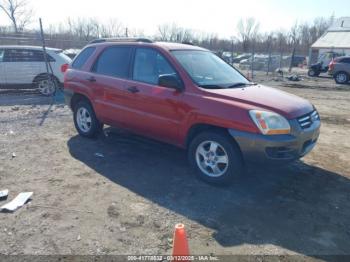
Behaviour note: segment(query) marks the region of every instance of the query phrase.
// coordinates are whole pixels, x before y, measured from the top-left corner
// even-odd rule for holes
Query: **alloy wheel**
[[[222,145],[217,142],[213,141],[204,141],[197,146],[196,153],[196,161],[198,166],[202,172],[206,175],[210,177],[220,177],[225,173],[228,168],[229,164],[229,158],[227,153]]]
[[[337,82],[341,83],[345,83],[347,81],[347,77],[346,74],[342,73],[340,73],[336,75],[336,78]]]
[[[48,96],[53,94],[55,90],[55,83],[53,81],[46,79],[47,80],[42,80],[38,82],[38,89],[41,94]]]
[[[81,106],[78,110],[76,115],[77,121],[78,126],[80,130],[86,133],[90,131],[92,123],[92,119],[90,114],[88,110],[86,108],[82,107]]]

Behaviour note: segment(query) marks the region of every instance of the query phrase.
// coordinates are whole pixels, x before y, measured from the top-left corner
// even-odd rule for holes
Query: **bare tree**
[[[167,23],[159,25],[157,33],[152,37],[156,40],[178,42],[190,42],[216,52],[217,54],[230,52],[232,54],[249,51],[274,55],[279,54],[281,58],[279,63],[282,67],[282,57],[284,53],[288,54],[292,53],[300,55],[307,55],[311,44],[317,40],[327,29],[335,18],[333,16],[329,18],[316,18],[313,22],[307,23],[296,24],[287,31],[282,29],[274,31],[259,33],[259,23],[253,18],[241,19],[237,25],[237,37],[229,39],[219,38],[217,34],[183,27],[180,26],[175,23]],[[50,40],[49,44],[56,47],[64,48],[81,47],[95,38],[106,37],[120,37],[125,35],[127,29],[128,35],[132,37],[140,36],[147,37],[143,31],[137,28],[128,28],[121,22],[115,18],[102,22],[94,17],[78,17],[76,18],[68,18],[64,22],[48,26],[45,32],[47,36]],[[31,13],[27,5],[27,0],[0,0],[0,11],[5,11],[8,17],[14,17],[14,23],[10,26],[0,26],[0,35],[5,36],[11,32],[14,27],[16,32],[21,32],[24,26],[31,19],[25,19]],[[10,44],[11,40],[2,41],[1,43]]]
[[[280,57],[279,66],[281,69],[282,65],[283,53],[287,44],[287,36],[284,31],[279,31],[278,33],[277,31],[276,46],[276,50],[278,50]]]
[[[289,36],[289,43],[292,47],[292,54],[289,66],[289,72],[291,72],[292,67],[297,45],[299,44],[300,37],[299,34],[299,30],[297,22],[296,22],[294,26],[290,29]]]
[[[119,37],[125,35],[125,27],[118,19],[112,18],[113,19],[109,19],[107,23],[100,26],[101,31],[100,36],[103,37]]]
[[[157,38],[162,41],[170,41],[174,42],[179,41],[179,35],[181,32],[181,28],[176,25],[175,23],[171,24],[166,23],[158,26],[158,34]]]
[[[238,35],[242,43],[244,53],[248,50],[248,47],[251,42],[256,40],[258,34],[259,28],[259,23],[252,17],[244,19],[240,19],[240,20],[237,25]]]
[[[167,24],[167,23],[158,26],[158,33],[156,36],[156,38],[162,41],[181,42],[193,42],[194,40],[198,40],[198,39],[194,34],[193,30],[192,30],[188,28],[184,28],[179,26],[174,23],[172,24]]]
[[[310,33],[310,27],[308,23],[301,23],[298,28],[300,41],[300,49],[303,50],[308,50],[308,49],[312,43],[312,41]]]
[[[28,25],[31,21],[31,19],[33,14],[33,10],[30,8],[27,0],[0,0],[0,8],[7,16],[11,21],[14,29],[15,33],[22,32],[26,25]]]
[[[68,18],[66,23],[68,26],[67,31],[68,29],[69,34],[75,38],[78,38],[79,40],[88,41],[92,40],[92,39],[100,37],[100,33],[101,29],[100,25],[97,19],[93,18],[78,18],[76,19]]]
[[[129,36],[132,37],[146,37],[144,30],[136,28],[130,28],[128,31]]]
[[[169,24],[163,24],[158,26],[158,36],[159,40],[164,41],[169,41],[170,39],[169,35],[170,33],[170,28]]]

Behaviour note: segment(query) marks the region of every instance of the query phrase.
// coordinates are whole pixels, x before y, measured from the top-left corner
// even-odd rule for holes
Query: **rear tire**
[[[349,75],[345,72],[337,72],[334,76],[334,78],[337,84],[346,84],[349,80]]]
[[[318,77],[320,73],[320,72],[317,71],[313,69],[309,69],[308,72],[308,76],[313,77]]]
[[[223,132],[206,131],[197,135],[191,142],[188,151],[188,155],[189,161],[192,167],[196,172],[197,176],[202,180],[209,183],[219,185],[229,185],[233,180],[241,175],[243,167],[243,160],[239,149],[233,140],[233,138]]]
[[[75,127],[79,134],[84,137],[92,138],[97,136],[99,132],[103,129],[103,124],[99,122],[91,105],[88,101],[84,100],[79,101],[75,106],[74,104],[74,115],[73,113]]]
[[[33,81],[35,86],[42,95],[47,96],[52,96],[56,91],[59,87],[59,82],[57,78],[55,76],[45,74],[47,75],[40,75],[36,77],[34,81]]]

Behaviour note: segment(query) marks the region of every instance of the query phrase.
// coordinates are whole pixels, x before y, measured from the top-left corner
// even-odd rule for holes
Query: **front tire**
[[[74,107],[74,122],[76,129],[80,135],[85,137],[92,138],[96,136],[102,129],[103,128],[103,124],[99,122],[91,105],[88,101],[84,100],[82,100],[77,103]]]
[[[223,185],[231,183],[233,179],[239,177],[242,172],[243,166],[243,160],[240,151],[230,136],[222,132],[215,132],[211,131],[201,133],[192,140],[189,147],[188,154],[189,161],[192,167],[196,172],[198,177],[206,182],[219,185]]]
[[[335,80],[337,84],[346,84],[349,80],[349,75],[345,72],[339,72],[335,74],[334,77]]]

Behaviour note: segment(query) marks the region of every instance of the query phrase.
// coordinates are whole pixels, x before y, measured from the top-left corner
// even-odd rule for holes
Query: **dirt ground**
[[[13,213],[0,213],[0,254],[77,254],[81,255],[152,254],[170,255],[172,232],[175,224],[181,222],[186,225],[191,254],[239,255],[275,255],[300,254],[315,259],[323,255],[350,255],[350,86],[336,86],[333,80],[327,78],[305,79],[299,82],[278,81],[260,75],[256,81],[275,87],[308,99],[318,108],[322,121],[321,133],[318,144],[310,154],[295,164],[279,168],[249,167],[244,176],[232,186],[225,188],[214,187],[197,180],[188,166],[185,151],[109,127],[95,140],[84,139],[74,130],[71,111],[61,103],[50,104],[50,100],[35,94],[0,96],[0,190],[8,188],[10,192],[8,201],[1,201],[0,205],[7,202],[21,192],[30,191],[35,192],[30,203]],[[95,154],[100,152],[104,157]]]

